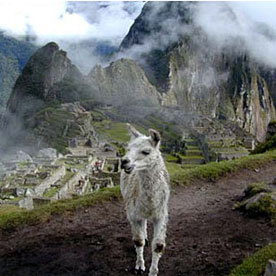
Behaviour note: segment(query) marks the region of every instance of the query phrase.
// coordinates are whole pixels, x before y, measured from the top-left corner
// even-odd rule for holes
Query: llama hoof
[[[145,239],[145,246],[148,247],[149,246],[149,242],[148,239]]]
[[[134,272],[134,274],[137,275],[141,275],[146,271],[141,268],[137,269],[135,267]]]

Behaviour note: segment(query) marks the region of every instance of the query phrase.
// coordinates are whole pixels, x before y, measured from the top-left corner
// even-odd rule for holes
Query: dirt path
[[[273,180],[276,176],[276,163],[257,172],[245,170],[234,176],[227,177],[215,183],[208,183],[198,182],[188,188],[179,187],[173,190],[170,202],[170,218],[166,251],[160,263],[160,275],[171,276],[198,276],[225,275],[246,256],[272,241],[276,241],[276,234],[275,227],[270,226],[264,219],[252,219],[245,217],[238,211],[232,211],[232,206],[248,183]],[[131,275],[131,268],[135,261],[135,255],[131,239],[130,228],[126,220],[124,210],[121,202],[113,201],[61,217],[54,218],[46,224],[27,227],[0,240],[0,276],[28,276],[37,275],[41,276],[70,275],[79,276],[83,275],[100,276],[124,276]],[[146,248],[146,265],[149,266],[150,256],[150,248]]]

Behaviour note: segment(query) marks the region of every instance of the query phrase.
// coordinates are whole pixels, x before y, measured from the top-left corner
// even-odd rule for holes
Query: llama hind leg
[[[147,232],[147,220],[144,220],[144,232],[145,242],[145,246],[148,246],[149,244]]]
[[[154,231],[152,245],[152,260],[150,269],[149,276],[157,276],[158,272],[158,264],[161,257],[165,249],[166,227],[167,229],[167,216],[165,216],[159,219],[155,219],[153,223]]]
[[[131,221],[132,230],[133,234],[133,238],[137,256],[135,268],[136,272],[141,273],[142,273],[145,271],[145,267],[144,256],[143,257],[145,243],[146,237],[146,231],[145,233],[146,225],[146,221],[144,220],[137,220],[135,221]]]

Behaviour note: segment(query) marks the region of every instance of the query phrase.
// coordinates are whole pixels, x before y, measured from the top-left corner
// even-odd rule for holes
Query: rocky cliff
[[[91,87],[95,89],[93,96],[96,100],[117,106],[126,104],[131,105],[158,105],[159,103],[160,96],[155,87],[150,83],[141,67],[134,61],[129,59],[121,59],[111,63],[108,67],[104,68],[100,65],[93,68],[87,78],[87,80]]]
[[[52,42],[36,51],[34,55],[30,58],[16,82],[8,103],[8,108],[11,113],[25,113],[29,111],[38,110],[42,105],[49,95],[51,89],[55,84],[59,83],[66,78],[69,79],[81,78],[81,74],[75,66],[71,64],[71,62],[64,51],[60,50],[57,44]]]
[[[4,110],[6,106],[7,102],[12,91],[13,86],[15,82],[22,70],[27,61],[33,53],[35,51],[36,47],[30,43],[25,41],[18,40],[5,35],[0,32],[0,111]]]
[[[184,113],[195,114],[237,122],[240,127],[256,136],[259,141],[264,141],[268,123],[275,118],[275,104],[272,99],[275,95],[275,72],[258,64],[246,51],[242,46],[237,43],[237,49],[231,49],[227,48],[221,49],[212,43],[198,25],[193,21],[193,15],[196,10],[197,3],[181,2],[148,2],[144,7],[140,15],[136,20],[121,45],[121,53],[135,53],[150,80],[162,95],[162,105],[171,107],[180,106]],[[230,7],[226,7],[228,13],[231,13]]]

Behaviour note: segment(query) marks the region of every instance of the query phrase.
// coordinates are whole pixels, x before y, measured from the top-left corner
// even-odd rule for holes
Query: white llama
[[[147,241],[147,220],[152,219],[154,229],[152,245],[152,260],[149,273],[149,276],[157,276],[158,272],[158,262],[165,248],[165,242],[168,217],[168,201],[170,192],[169,183],[169,176],[159,149],[160,147],[160,135],[157,131],[150,129],[149,132],[150,136],[148,137],[140,133],[132,126],[128,124],[128,128],[131,135],[131,140],[127,148],[127,153],[122,159],[122,167],[120,187],[124,199],[127,216],[132,228],[133,238],[137,255],[135,270],[139,274],[145,271],[145,265],[143,256],[144,246]]]

